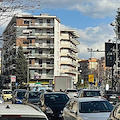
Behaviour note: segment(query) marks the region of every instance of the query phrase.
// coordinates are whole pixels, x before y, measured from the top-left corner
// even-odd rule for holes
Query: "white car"
[[[0,104],[0,109],[1,107],[0,112],[0,120],[48,120],[48,118],[46,116],[38,107],[31,104],[26,105],[20,104]]]
[[[79,98],[71,99],[66,105],[66,106],[63,111],[63,116],[64,120],[107,120],[108,116],[109,117],[111,110],[112,112],[113,107],[109,102],[105,100],[100,98],[87,97],[85,98]]]
[[[69,98],[73,98],[77,96],[78,92],[76,89],[66,89],[65,92],[68,96]]]

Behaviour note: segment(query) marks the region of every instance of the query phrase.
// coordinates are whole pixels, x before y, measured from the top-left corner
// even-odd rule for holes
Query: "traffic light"
[[[106,67],[112,67],[115,63],[116,59],[115,55],[115,51],[114,51],[116,47],[116,44],[114,43],[105,43],[105,61]]]

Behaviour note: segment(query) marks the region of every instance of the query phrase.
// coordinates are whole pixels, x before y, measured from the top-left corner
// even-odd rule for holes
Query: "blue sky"
[[[90,54],[87,50],[87,48],[89,48],[95,50],[99,49],[100,50],[104,51],[105,47],[105,41],[106,43],[109,39],[113,39],[111,40],[115,41],[115,34],[113,30],[114,27],[110,26],[110,23],[114,21],[117,13],[117,8],[120,7],[120,5],[119,0],[39,0],[40,2],[40,9],[34,9],[34,13],[33,10],[31,13],[30,9],[25,10],[21,9],[17,9],[14,13],[23,14],[29,14],[38,15],[42,13],[47,13],[50,15],[56,15],[61,21],[61,28],[64,29],[75,29],[80,36],[80,37],[78,40],[80,41],[80,45],[78,47],[79,51],[80,49],[79,56],[82,59],[88,59],[90,58]],[[100,53],[93,52],[93,54],[92,56],[96,58],[99,58],[104,56],[104,52]],[[5,25],[0,26],[4,29],[6,24],[8,24],[9,20],[8,21]],[[33,1],[31,0],[25,0],[27,1]],[[36,1],[38,0],[33,0]]]

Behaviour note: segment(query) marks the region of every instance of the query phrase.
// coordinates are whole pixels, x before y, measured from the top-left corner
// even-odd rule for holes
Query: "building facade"
[[[73,81],[75,85],[78,80],[78,73],[79,75],[78,66],[78,59],[79,61],[78,55],[79,49],[78,51],[77,45],[79,45],[80,44],[78,40],[76,39],[80,37],[74,30],[61,30],[61,33],[60,38],[61,36],[60,45],[60,51],[61,55],[60,56],[60,60],[61,64],[60,65],[61,73],[60,71],[62,77],[63,76],[71,76],[71,77]]]
[[[36,81],[41,83],[42,84],[47,84],[47,86],[52,79],[53,82],[54,76],[59,76],[62,74],[61,65],[61,53],[62,45],[61,47],[63,37],[62,36],[60,28],[60,20],[55,16],[51,16],[48,14],[40,14],[39,16],[27,15],[18,15],[14,16],[6,28],[3,34],[4,40],[3,50],[2,55],[2,74],[4,78],[5,83],[10,83],[10,75],[14,75],[15,73],[15,55],[17,52],[19,46],[21,45],[23,48],[24,54],[27,58],[29,62],[29,70],[31,78],[31,82],[30,80],[29,83],[36,83]],[[75,47],[76,48],[77,43],[71,42]],[[72,53],[72,51],[67,51],[66,55]],[[77,51],[73,50],[77,57]],[[77,69],[76,66],[73,68]],[[74,57],[74,62],[76,61]],[[70,32],[67,32],[68,36],[69,35],[68,33]],[[78,38],[77,34],[76,37]]]

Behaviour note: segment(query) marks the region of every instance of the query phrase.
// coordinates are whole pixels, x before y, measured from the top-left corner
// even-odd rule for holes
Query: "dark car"
[[[43,91],[27,91],[25,94],[24,99],[23,97],[23,102],[24,104],[28,103],[35,104],[39,102],[39,97],[42,92],[43,94]]]
[[[40,95],[40,102],[39,106],[43,112],[47,115],[48,118],[54,120],[52,119],[59,120],[57,119],[62,119],[62,113],[63,109],[68,101],[69,99],[69,98],[65,93],[59,92],[53,92],[49,93],[44,93]]]
[[[91,89],[83,89],[79,91],[77,95],[78,98],[85,97],[100,97],[101,98],[102,97],[100,91],[101,90]]]
[[[23,89],[15,89],[12,95],[12,104],[22,104],[22,101],[25,94],[27,90]]]
[[[110,103],[115,105],[116,104],[119,102],[120,102],[120,93],[112,90],[106,90],[104,91],[102,96],[107,99]]]

